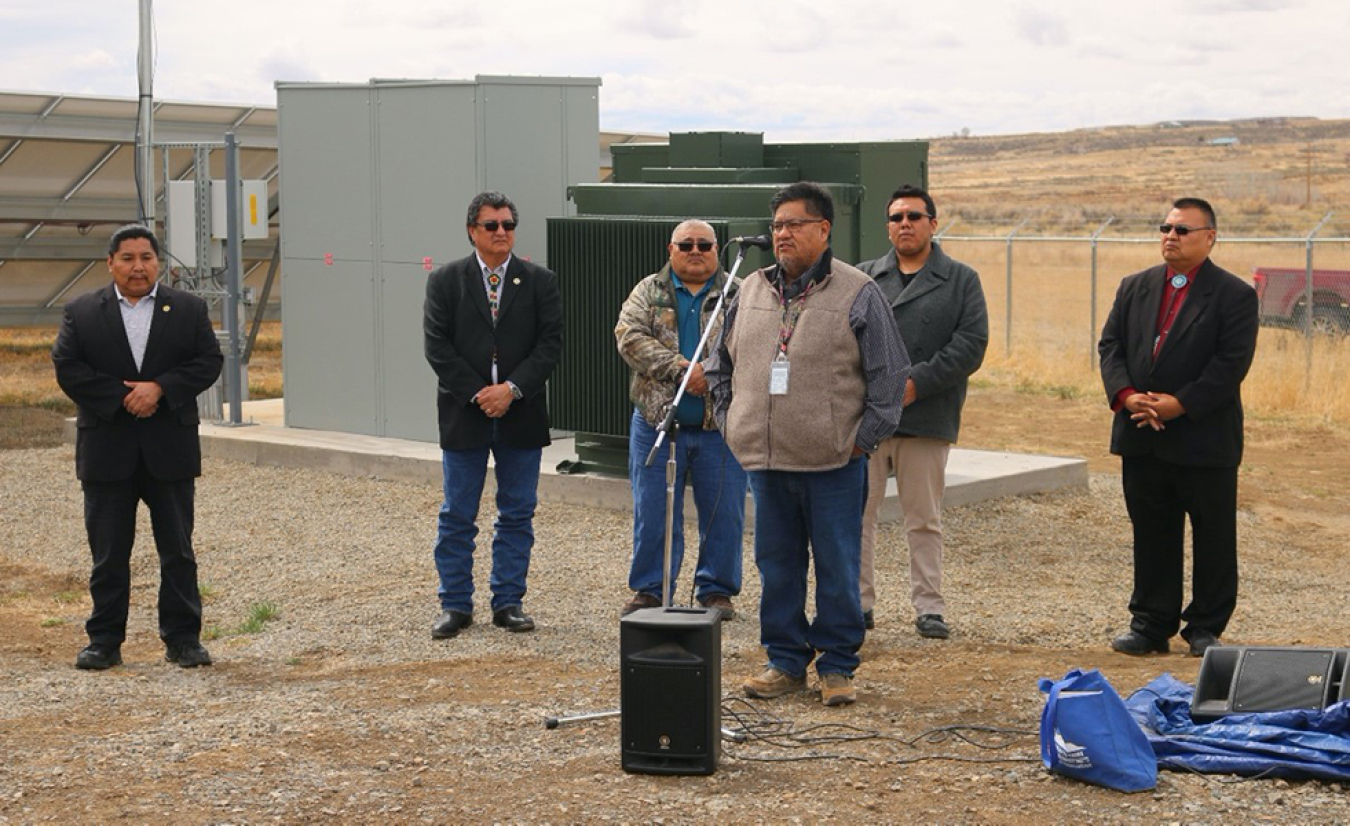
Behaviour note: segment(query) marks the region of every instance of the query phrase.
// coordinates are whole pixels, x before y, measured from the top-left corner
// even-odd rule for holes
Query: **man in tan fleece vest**
[[[828,243],[835,210],[828,189],[805,182],[784,187],[770,202],[776,264],[749,275],[732,302],[706,374],[718,424],[731,451],[748,473],[755,502],[755,559],[761,578],[761,641],[768,655],[768,669],[743,684],[747,696],[770,699],[805,688],[807,668],[815,661],[823,703],[838,706],[856,701],[852,680],[864,631],[858,584],[862,515],[866,492],[866,455],[897,427],[909,362],[884,295],[870,277],[834,259]],[[808,577],[813,559],[816,582],[814,619],[806,616]]]

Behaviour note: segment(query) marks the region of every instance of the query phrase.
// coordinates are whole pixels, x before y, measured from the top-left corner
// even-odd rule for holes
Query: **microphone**
[[[755,236],[744,236],[731,239],[733,243],[737,243],[744,247],[748,246],[764,250],[770,250],[772,245],[770,236],[766,235],[759,235]]]

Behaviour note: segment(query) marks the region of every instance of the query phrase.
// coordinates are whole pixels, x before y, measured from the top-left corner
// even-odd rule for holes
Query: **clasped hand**
[[[1156,431],[1165,430],[1165,423],[1185,414],[1184,408],[1175,396],[1167,393],[1147,392],[1149,393],[1135,393],[1126,398],[1124,405],[1138,428],[1149,427]]]
[[[123,383],[131,389],[123,399],[122,404],[127,411],[138,418],[148,418],[156,412],[159,402],[163,394],[162,388],[155,381],[124,381]]]

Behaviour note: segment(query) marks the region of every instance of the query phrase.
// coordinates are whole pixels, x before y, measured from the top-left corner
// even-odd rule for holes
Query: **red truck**
[[[1328,334],[1350,334],[1350,270],[1331,270],[1313,269],[1311,313],[1309,320],[1306,269],[1257,267],[1253,270],[1253,280],[1260,304],[1261,324],[1303,330],[1310,319],[1312,331]]]

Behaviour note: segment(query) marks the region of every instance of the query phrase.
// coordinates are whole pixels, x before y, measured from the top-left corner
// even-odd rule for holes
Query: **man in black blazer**
[[[1123,279],[1098,344],[1104,388],[1115,413],[1110,451],[1122,457],[1122,480],[1127,508],[1133,524],[1134,584],[1130,602],[1131,630],[1111,641],[1113,650],[1136,656],[1169,651],[1168,639],[1180,629],[1192,656],[1200,656],[1220,638],[1235,608],[1238,588],[1236,548],[1237,477],[1243,449],[1243,413],[1239,389],[1254,357],[1258,327],[1258,301],[1252,286],[1208,260],[1218,232],[1214,210],[1198,197],[1177,199],[1161,228],[1163,264]],[[1189,515],[1193,536],[1193,595],[1183,611],[1184,520]]]
[[[103,670],[121,663],[120,647],[125,637],[130,593],[130,557],[134,541],[138,503],[143,500],[149,508],[161,572],[158,604],[159,634],[166,646],[166,659],[186,668],[212,663],[200,642],[201,604],[192,542],[195,479],[202,472],[196,398],[220,376],[223,358],[203,300],[159,283],[159,243],[151,230],[136,224],[118,229],[110,239],[107,263],[113,283],[68,302],[52,353],[58,384],[77,406],[76,470],[84,491],[86,528],[93,559],[90,589],[94,608],[85,628],[91,643],[76,657],[77,668]]]
[[[542,448],[550,443],[545,384],[561,355],[563,322],[561,301],[555,274],[512,255],[519,212],[509,198],[495,191],[477,194],[468,207],[466,229],[475,253],[439,268],[429,276],[424,309],[425,354],[438,379],[438,411],[445,498],[439,514],[435,555],[442,613],[433,626],[432,638],[447,639],[473,623],[473,567],[477,517],[490,452],[495,465],[497,515],[492,546],[491,604],[494,625],[517,632],[534,630],[535,624],[522,608],[531,551]]]

